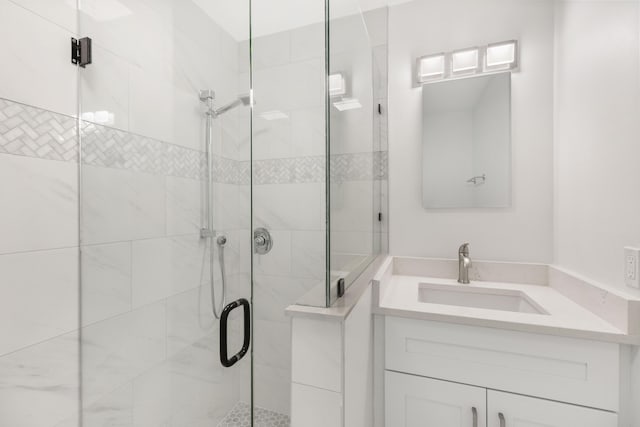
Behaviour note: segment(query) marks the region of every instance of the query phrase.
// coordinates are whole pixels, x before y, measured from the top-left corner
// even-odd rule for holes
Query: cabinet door
[[[390,427],[486,427],[486,389],[438,380],[386,371],[385,380],[385,426]]]
[[[488,403],[488,427],[495,427],[617,427],[618,423],[617,414],[610,412],[593,409],[567,404],[489,390],[487,395]],[[503,422],[500,415],[502,414]]]

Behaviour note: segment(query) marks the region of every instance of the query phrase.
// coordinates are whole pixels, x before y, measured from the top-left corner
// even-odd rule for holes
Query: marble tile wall
[[[207,245],[197,237],[202,219],[204,125],[196,89],[213,87],[221,104],[245,90],[238,77],[237,43],[190,2],[126,0],[116,16],[93,1],[85,1],[79,17],[73,1],[0,0],[0,45],[7,56],[0,71],[0,196],[3,201],[0,252],[0,425],[20,427],[66,427],[103,425],[138,426],[217,424],[240,400],[248,401],[247,360],[228,371],[218,363],[218,327],[210,313]],[[214,226],[229,237],[225,251],[230,299],[249,295],[248,256],[241,256],[241,241],[249,238],[247,137],[248,113],[236,110],[215,122]],[[69,39],[81,33],[94,39],[94,64],[79,72],[69,62]],[[241,320],[235,314],[231,321],[231,348],[240,347]],[[130,37],[144,28],[151,37]],[[215,264],[215,282],[220,283],[219,264]],[[79,156],[82,162],[82,175],[77,174]],[[82,156],[77,154],[82,135]]]
[[[77,78],[76,69],[69,64],[69,41],[76,31],[72,24],[76,17],[75,8],[64,6],[56,12],[44,13],[48,2],[12,1],[0,0],[0,49],[4,58],[0,70],[0,225],[0,361],[0,425],[20,427],[51,427],[64,422],[78,412],[79,383],[78,306],[78,226],[77,121],[71,116],[75,113]],[[54,1],[59,8],[63,2]]]

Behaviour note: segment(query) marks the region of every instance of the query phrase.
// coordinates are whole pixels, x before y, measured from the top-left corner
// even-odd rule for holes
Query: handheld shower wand
[[[209,280],[211,295],[212,311],[216,319],[219,319],[226,304],[226,275],[224,257],[224,247],[227,242],[226,236],[222,234],[218,235],[213,228],[213,196],[212,192],[213,182],[213,119],[241,105],[249,105],[251,100],[250,95],[242,95],[230,103],[223,106],[218,109],[214,108],[215,92],[209,89],[199,91],[199,99],[207,106],[206,115],[206,150],[207,168],[205,206],[205,223],[200,232],[200,238],[209,240]],[[221,276],[221,296],[219,304],[215,294],[214,277],[214,267],[215,263],[214,246],[214,238],[218,248]]]

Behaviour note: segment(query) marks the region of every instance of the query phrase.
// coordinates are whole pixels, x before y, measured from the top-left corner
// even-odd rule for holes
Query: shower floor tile
[[[250,405],[240,401],[217,427],[251,427]],[[255,427],[290,427],[290,420],[289,416],[265,409],[257,407],[255,409]]]

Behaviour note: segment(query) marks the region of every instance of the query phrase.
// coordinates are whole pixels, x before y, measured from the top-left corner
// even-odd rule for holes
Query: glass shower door
[[[251,351],[238,361],[232,357],[246,345],[244,301],[251,302],[251,228],[249,174],[251,112],[246,99],[250,89],[249,50],[249,0],[228,2],[222,7],[207,1],[85,0],[79,12],[79,34],[92,39],[92,63],[80,69],[81,193],[81,393],[83,426],[223,426],[229,419],[251,421]],[[236,300],[237,309],[222,311]],[[228,315],[227,327],[220,319]],[[220,348],[226,337],[228,348]]]
[[[326,238],[326,150],[325,87],[326,74],[325,41],[325,0],[287,1],[288,8],[281,7],[275,12],[273,0],[252,0],[252,59],[253,91],[255,100],[252,136],[252,207],[253,227],[267,229],[273,244],[269,251],[256,251],[253,256],[253,283],[254,333],[253,350],[254,396],[257,426],[261,416],[273,426],[288,425],[291,399],[291,322],[285,311],[289,305],[300,303],[325,306]]]

